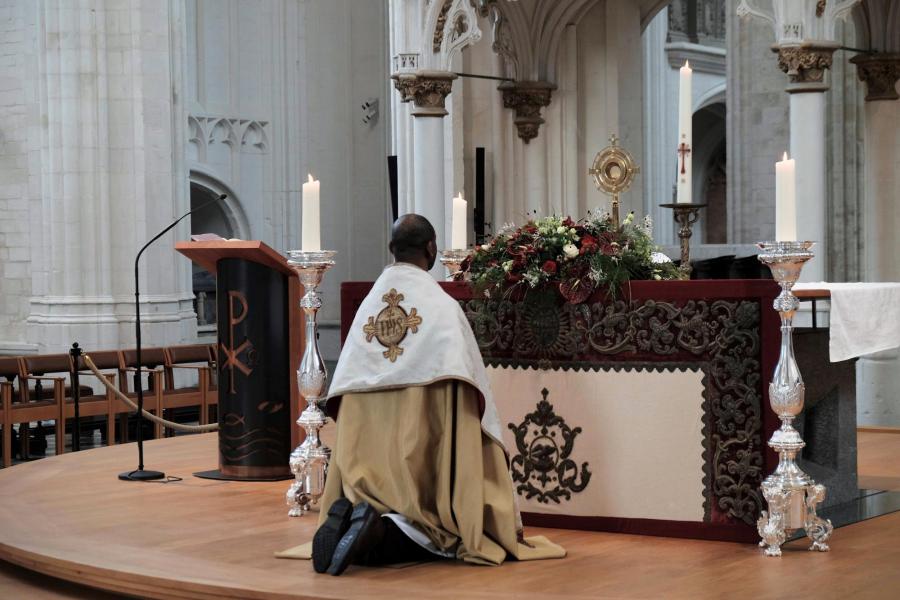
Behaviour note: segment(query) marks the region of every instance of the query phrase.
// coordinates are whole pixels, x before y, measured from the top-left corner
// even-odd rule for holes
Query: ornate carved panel
[[[761,304],[754,300],[689,300],[671,301],[618,299],[585,304],[557,306],[549,296],[536,294],[521,302],[506,300],[470,300],[462,303],[486,363],[495,366],[528,366],[542,368],[627,368],[631,365],[658,363],[661,369],[696,365],[704,371],[707,407],[706,465],[707,473],[708,522],[740,521],[754,525],[763,503],[758,489],[764,473],[760,328]]]
[[[267,153],[269,148],[268,136],[269,122],[229,117],[188,115],[188,141],[194,149],[195,154],[198,160],[203,160],[207,149],[214,144],[223,144],[242,152]]]

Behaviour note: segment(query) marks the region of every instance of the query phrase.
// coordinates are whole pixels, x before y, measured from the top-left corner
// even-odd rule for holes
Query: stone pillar
[[[413,179],[415,192],[414,205],[415,212],[427,218],[436,229],[438,252],[447,248],[447,227],[446,210],[449,199],[445,198],[444,129],[443,117],[448,114],[445,108],[445,99],[450,94],[456,74],[444,71],[428,71],[422,70],[413,74],[403,73],[391,76],[404,102],[412,101],[414,105],[412,112],[414,118],[413,137],[414,170]],[[433,276],[440,280],[444,279],[444,268],[438,261],[432,271]]]
[[[790,157],[796,160],[797,178],[797,234],[799,239],[816,241],[815,257],[805,266],[801,278],[806,281],[822,281],[826,279],[826,267],[829,248],[826,239],[826,207],[827,203],[826,180],[826,134],[825,93],[828,87],[825,81],[825,73],[832,63],[832,56],[837,45],[812,46],[802,45],[777,47],[779,67],[788,75],[790,82],[786,89],[790,96]]]
[[[514,83],[506,81],[498,87],[502,94],[504,107],[513,110],[515,115],[513,120],[519,137],[527,146],[523,149],[525,158],[524,171],[526,198],[526,209],[530,216],[536,212],[538,217],[547,216],[550,210],[548,194],[547,145],[541,141],[531,143],[538,135],[540,127],[544,122],[540,110],[550,104],[552,92],[557,88],[554,84],[540,81],[522,81]]]
[[[138,248],[189,206],[183,152],[186,115],[182,106],[184,30],[182,2],[87,0],[76,4],[63,0],[44,0],[33,3],[38,29],[40,54],[34,128],[40,140],[33,173],[40,182],[40,194],[32,200],[32,295],[29,308],[29,337],[43,351],[61,351],[77,340],[85,349],[126,347],[134,341],[134,289],[132,263]],[[142,259],[142,295],[146,345],[190,342],[196,335],[188,263],[171,249],[174,241],[189,234],[187,223],[161,239]]]
[[[900,281],[900,242],[896,233],[900,230],[900,137],[900,104],[896,87],[900,74],[900,54],[857,55],[851,61],[856,64],[859,77],[866,85],[867,91],[865,109],[865,202],[864,217],[865,276],[868,281]],[[858,361],[857,369],[858,422],[862,425],[900,426],[900,350],[894,349],[863,357]]]
[[[759,18],[772,24],[775,40],[773,49],[778,55],[778,66],[789,76],[790,82],[786,90],[790,95],[790,155],[796,160],[797,178],[797,193],[798,237],[817,242],[815,258],[804,267],[801,281],[822,281],[831,275],[825,271],[829,255],[825,208],[828,204],[826,178],[826,130],[824,93],[828,88],[826,72],[831,66],[834,51],[841,46],[837,24],[847,17],[860,0],[833,0],[828,2],[807,0],[771,0],[771,10],[757,6],[757,0],[740,0],[736,9],[738,16]]]

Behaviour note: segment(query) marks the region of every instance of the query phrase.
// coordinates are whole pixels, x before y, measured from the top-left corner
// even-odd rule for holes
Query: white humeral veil
[[[500,423],[483,360],[467,319],[457,301],[450,297],[425,270],[407,263],[396,263],[385,268],[358,310],[341,352],[328,395],[329,399],[351,393],[371,392],[414,386],[424,386],[437,381],[453,379],[466,382],[477,388],[484,400],[481,429],[503,448]],[[374,336],[369,342],[363,328],[371,317],[375,317],[388,305],[384,298],[392,289],[404,296],[399,306],[410,314],[413,308],[421,319],[416,332],[409,331],[400,343],[403,352],[392,362],[383,355],[386,349]]]

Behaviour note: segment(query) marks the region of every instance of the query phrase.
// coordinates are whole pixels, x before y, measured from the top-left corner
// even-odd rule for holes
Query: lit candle
[[[680,70],[680,80],[678,114],[677,179],[677,192],[676,201],[680,203],[692,202],[692,161],[691,156],[692,146],[692,71],[687,60],[684,65]]]
[[[302,230],[301,247],[302,251],[321,251],[320,232],[320,181],[314,180],[310,173],[307,182],[302,185]]]
[[[452,201],[451,244],[451,249],[465,249],[467,246],[467,202],[463,198],[460,192]]]
[[[776,241],[797,241],[796,191],[795,160],[789,159],[786,151],[782,161],[776,162]]]

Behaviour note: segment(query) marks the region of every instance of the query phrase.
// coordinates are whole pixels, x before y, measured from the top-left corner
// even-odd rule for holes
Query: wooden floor
[[[131,444],[54,457],[0,471],[0,558],[42,573],[110,590],[160,598],[434,598],[447,599],[552,598],[893,598],[900,598],[900,512],[836,530],[830,554],[809,553],[803,541],[790,543],[781,559],[766,558],[752,545],[556,530],[529,530],[547,536],[566,547],[570,556],[561,560],[506,564],[497,568],[467,566],[450,561],[395,569],[352,568],[340,578],[314,574],[309,562],[274,559],[272,553],[310,539],[316,515],[288,520],[283,500],[286,483],[240,483],[191,478],[192,471],[215,467],[215,434],[162,439],[147,444],[147,465],[185,479],[174,484],[118,482],[116,474],[133,466],[135,447]],[[900,434],[860,434],[861,481],[868,485],[878,480],[900,489]],[[32,574],[0,562],[0,598],[107,598],[112,597]]]

